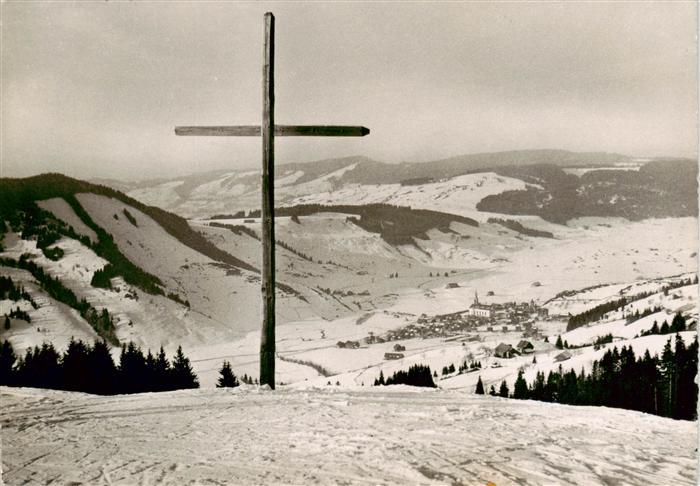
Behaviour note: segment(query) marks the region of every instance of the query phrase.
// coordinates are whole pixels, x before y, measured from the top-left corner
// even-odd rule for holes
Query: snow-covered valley
[[[0,271],[26,294],[0,300],[0,317],[15,312],[0,333],[20,357],[29,349],[50,341],[61,354],[72,338],[93,342],[100,332],[83,312],[61,301],[37,278],[37,268],[95,311],[109,310],[118,343],[132,342],[154,352],[162,346],[170,357],[181,344],[203,389],[105,397],[22,388],[2,388],[3,466],[7,483],[192,484],[331,484],[629,484],[694,483],[694,424],[623,410],[573,406],[473,395],[479,380],[487,390],[505,383],[512,391],[520,371],[529,384],[544,372],[590,372],[609,350],[629,346],[637,356],[661,354],[670,337],[690,347],[697,335],[697,217],[660,217],[632,220],[615,217],[580,217],[557,225],[539,216],[486,213],[476,208],[482,198],[538,185],[487,171],[413,183],[367,184],[350,165],[312,177],[300,169],[280,176],[282,206],[321,205],[307,214],[277,217],[277,392],[246,385],[231,391],[214,389],[223,361],[229,361],[236,376],[258,377],[260,338],[260,219],[253,214],[184,220],[109,190],[81,186],[74,194],[36,199],[49,225],[71,225],[52,244],[41,243],[23,214],[0,230]],[[185,202],[170,193],[180,186],[167,183],[151,197],[201,205],[190,214],[207,215],[231,209],[209,204],[212,192],[222,199],[253,196],[256,174],[236,173],[193,187]],[[405,387],[374,388],[374,381],[417,364],[429,366],[439,390],[418,391]],[[120,274],[99,285],[95,276],[123,257],[158,284],[155,291]],[[421,220],[407,235],[384,232],[408,214]],[[570,317],[610,305],[575,329],[566,330]],[[403,207],[383,212],[358,214],[356,208],[379,203]],[[681,314],[688,324],[680,333],[658,330]],[[113,344],[111,354],[118,362],[120,348]],[[117,250],[104,250],[108,239]],[[479,368],[462,369],[477,360]],[[519,351],[502,355],[502,347]],[[284,453],[273,453],[272,442]]]

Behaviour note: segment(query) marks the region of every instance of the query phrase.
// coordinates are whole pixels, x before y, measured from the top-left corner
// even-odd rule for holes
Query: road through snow
[[[629,411],[502,399],[453,391],[416,389],[400,386],[378,388],[285,390],[271,392],[247,386],[232,390],[208,389],[108,397],[44,390],[0,387],[3,479],[6,484],[138,485],[285,484],[447,484],[485,485],[490,481],[497,485],[582,484],[648,485],[653,484],[696,484],[696,423],[671,420]]]

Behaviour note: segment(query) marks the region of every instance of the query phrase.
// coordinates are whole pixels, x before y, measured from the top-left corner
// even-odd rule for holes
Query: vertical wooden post
[[[264,40],[263,86],[263,112],[261,129],[262,135],[262,208],[261,212],[262,234],[262,246],[263,250],[261,279],[262,283],[263,320],[260,355],[260,384],[275,388],[275,250],[274,223],[274,15],[268,11],[265,15]]]

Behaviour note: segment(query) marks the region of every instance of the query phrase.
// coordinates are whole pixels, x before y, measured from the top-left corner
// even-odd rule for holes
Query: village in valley
[[[440,314],[429,317],[423,313],[415,322],[399,328],[388,331],[383,335],[378,336],[371,333],[360,341],[338,341],[337,348],[356,349],[363,345],[367,345],[412,339],[444,338],[448,342],[457,342],[470,343],[493,340],[494,335],[512,339],[514,335],[524,338],[515,346],[501,343],[492,349],[492,355],[501,358],[510,358],[515,354],[525,354],[534,352],[533,342],[544,338],[538,328],[538,324],[547,321],[549,317],[547,309],[536,305],[533,301],[522,303],[511,302],[487,304],[479,300],[478,291],[475,291],[473,303],[464,310],[445,314]],[[404,358],[405,347],[397,343],[391,350],[385,353],[385,359],[392,360]],[[456,288],[456,284],[448,284],[448,288]]]

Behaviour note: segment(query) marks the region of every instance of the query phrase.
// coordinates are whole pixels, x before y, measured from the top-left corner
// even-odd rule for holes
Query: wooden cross
[[[274,214],[274,136],[366,136],[370,130],[361,126],[324,126],[274,125],[274,15],[268,12],[264,16],[264,49],[262,86],[263,90],[263,102],[262,125],[226,126],[203,126],[175,127],[175,135],[190,136],[262,136],[262,209],[261,213],[263,254],[262,263],[262,281],[263,319],[260,354],[260,384],[275,388],[275,261]]]

